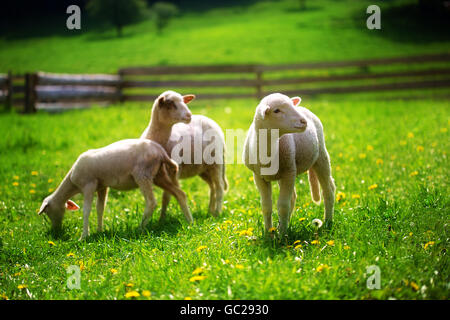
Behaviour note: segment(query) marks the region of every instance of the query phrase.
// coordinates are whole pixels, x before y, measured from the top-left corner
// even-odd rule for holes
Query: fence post
[[[256,67],[256,83],[257,81],[256,88],[256,93],[257,97],[259,100],[263,98],[262,85],[262,71],[260,68]]]
[[[25,76],[25,113],[32,113],[36,112],[36,90],[37,78],[37,74],[33,73],[34,74],[27,73]]]
[[[5,102],[5,106],[7,111],[11,110],[11,109],[13,102],[13,81],[12,72],[10,71],[8,71],[7,84],[6,83],[7,94]]]
[[[124,100],[123,95],[123,74],[122,70],[119,70],[118,72],[119,78],[119,82],[116,89],[117,90],[117,94],[119,98],[118,99],[120,103],[123,103]]]

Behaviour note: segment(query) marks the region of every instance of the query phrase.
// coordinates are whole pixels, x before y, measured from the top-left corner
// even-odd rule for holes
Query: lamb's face
[[[57,204],[52,200],[51,195],[44,200],[38,213],[40,216],[43,212],[47,215],[50,220],[53,230],[60,230],[62,227],[62,223],[66,209],[74,211],[78,210],[79,206],[71,200],[68,200],[65,205],[61,205]]]
[[[281,135],[289,133],[296,133],[305,132],[307,125],[307,120],[298,110],[296,106],[300,103],[301,99],[297,97],[291,98],[281,94],[271,94],[263,99],[258,107],[259,114],[258,119],[264,128],[271,129],[279,129],[279,134]]]
[[[196,97],[193,95],[189,95],[181,96],[180,94],[170,91],[161,95],[157,100],[155,108],[158,108],[159,116],[159,120],[167,124],[168,125],[172,125],[179,122],[188,123],[191,121],[192,114],[187,105],[187,104]]]

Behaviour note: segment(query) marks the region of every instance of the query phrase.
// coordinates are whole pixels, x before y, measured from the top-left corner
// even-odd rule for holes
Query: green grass
[[[450,115],[447,101],[431,100],[383,101],[368,98],[357,100],[306,100],[302,102],[322,119],[338,192],[343,192],[346,197],[336,203],[334,227],[315,232],[310,225],[313,218],[323,218],[323,205],[312,205],[306,175],[298,177],[296,186],[298,196],[287,239],[280,242],[264,237],[258,192],[250,178],[252,173],[242,165],[231,164],[226,167],[230,188],[226,195],[223,215],[216,219],[207,215],[208,187],[198,177],[182,181],[182,188],[187,192],[195,223],[188,227],[176,201],[171,201],[167,220],[159,224],[159,206],[145,234],[139,234],[136,230],[142,216],[144,201],[139,191],[111,192],[105,214],[105,232],[97,234],[95,209],[91,217],[92,236],[85,242],[78,242],[82,227],[81,212],[66,213],[63,234],[58,236],[51,233],[45,220],[36,214],[42,199],[59,183],[78,155],[86,149],[100,147],[117,140],[139,136],[147,124],[150,111],[149,104],[127,104],[106,109],[97,108],[54,114],[40,112],[35,115],[1,114],[0,120],[0,294],[11,299],[123,299],[127,290],[135,290],[141,294],[148,289],[152,299],[320,299],[448,299],[449,288],[448,241],[449,209],[448,162]],[[257,102],[253,100],[219,101],[199,101],[190,104],[193,113],[202,113],[216,120],[224,129],[239,128],[247,130]],[[80,290],[69,290],[66,286],[67,277],[66,268],[70,265],[82,265]],[[381,290],[369,290],[366,286],[367,276],[366,267],[377,264],[381,271]],[[190,282],[194,269],[204,267],[205,280]],[[252,236],[246,237],[238,233],[253,227]],[[298,239],[303,248],[289,247]],[[77,195],[74,200],[81,205],[83,199]],[[320,273],[317,267],[327,265]],[[18,289],[23,283],[27,289]],[[162,198],[158,189],[157,200]],[[334,239],[334,245],[326,244]]]
[[[37,21],[21,22],[17,25],[6,29],[0,37],[0,72],[12,71],[18,73],[34,71],[88,73],[104,72],[115,73],[118,68],[139,65],[239,64],[244,63],[256,63],[277,64],[313,61],[361,59],[380,57],[415,55],[426,53],[448,52],[450,48],[450,38],[447,32],[449,25],[448,21],[418,15],[416,0],[383,2],[379,4],[382,11],[382,30],[370,30],[366,29],[366,9],[373,1],[345,1],[323,0],[308,1],[306,11],[300,11],[298,1],[257,1],[252,4],[198,11],[187,8],[182,10],[183,14],[172,21],[161,35],[157,34],[152,19],[124,28],[124,37],[118,39],[113,28],[106,30],[96,28],[83,11],[81,31],[68,31],[65,26],[67,15],[63,13],[54,19],[43,18]]]

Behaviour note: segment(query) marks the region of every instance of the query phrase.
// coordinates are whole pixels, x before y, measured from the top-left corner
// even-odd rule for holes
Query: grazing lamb
[[[264,97],[256,109],[255,115],[246,138],[243,155],[243,161],[248,168],[253,171],[254,181],[260,193],[263,216],[266,230],[269,231],[272,226],[272,194],[271,181],[278,181],[280,189],[278,202],[279,228],[280,234],[286,233],[291,214],[296,202],[295,181],[296,176],[308,170],[312,198],[315,203],[320,203],[319,182],[321,187],[325,208],[325,221],[331,223],[334,209],[335,185],[331,173],[330,159],[326,149],[322,125],[318,117],[304,107],[297,107],[301,100],[299,97],[290,98],[282,94],[276,93]],[[255,150],[262,147],[267,142],[268,155],[279,161],[277,170],[267,173],[263,172],[269,166],[261,160],[261,154],[257,158]],[[273,131],[269,129],[279,129],[279,139]]]
[[[176,197],[188,221],[192,223],[193,219],[187,204],[187,198],[185,194],[179,187],[176,178],[178,167],[176,163],[170,159],[165,151],[159,144],[149,140],[135,139],[129,139],[116,142],[100,149],[92,149],[80,155],[58,188],[44,200],[38,214],[46,213],[51,220],[53,228],[61,229],[65,206],[69,210],[76,210],[80,208],[69,198],[78,193],[82,193],[84,197],[83,216],[83,231],[81,240],[89,235],[89,217],[94,193],[97,192],[98,197],[97,201],[98,231],[102,231],[103,225],[103,214],[109,187],[119,190],[127,190],[134,189],[139,187],[145,198],[146,204],[140,228],[144,228],[148,222],[156,205],[152,187],[153,183]]]
[[[182,162],[178,161],[179,168],[178,175],[179,179],[183,179],[193,177],[199,175],[203,180],[207,182],[210,188],[210,193],[209,212],[215,216],[218,216],[222,210],[224,191],[226,191],[228,186],[227,180],[225,174],[225,165],[224,158],[225,148],[224,135],[219,125],[211,119],[201,115],[192,115],[187,106],[188,103],[196,97],[193,95],[186,95],[182,96],[174,91],[166,91],[159,96],[155,101],[152,108],[152,113],[149,125],[140,138],[152,140],[161,144],[170,156],[182,139],[189,141],[191,145],[189,158],[191,163]],[[222,151],[221,161],[213,161],[202,155],[200,160],[197,156],[197,164],[194,160],[194,153],[197,149],[194,140],[198,139],[203,150],[213,143],[216,150]],[[161,219],[164,219],[171,194],[165,191],[163,195],[161,211]]]

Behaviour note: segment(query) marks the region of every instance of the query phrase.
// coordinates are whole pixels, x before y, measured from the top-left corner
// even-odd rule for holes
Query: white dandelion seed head
[[[316,218],[317,219],[313,219],[312,221],[312,225],[317,228],[317,229],[322,227],[323,223],[321,220]]]

